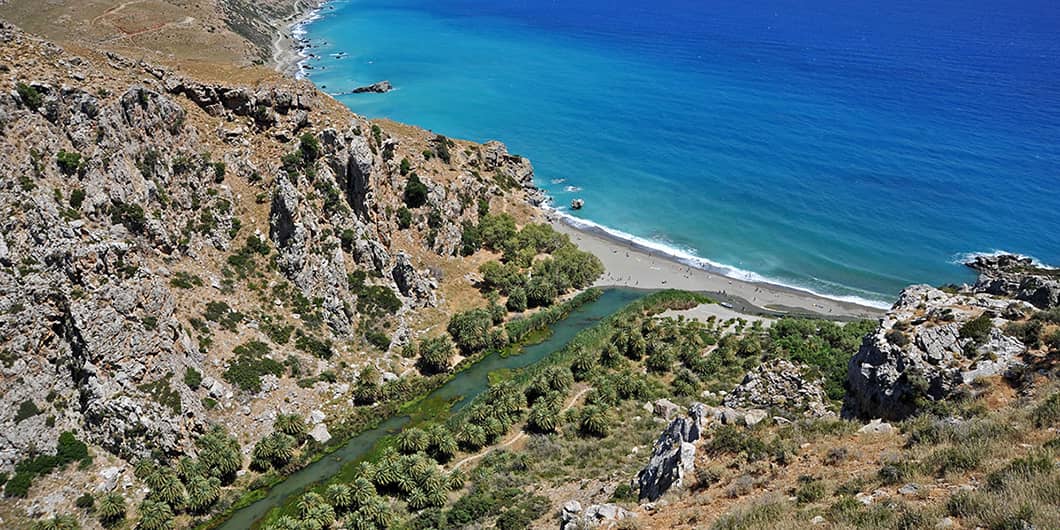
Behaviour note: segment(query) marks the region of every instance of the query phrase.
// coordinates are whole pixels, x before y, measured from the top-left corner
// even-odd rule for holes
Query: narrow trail
[[[106,17],[116,13],[124,9],[129,6],[135,4],[142,3],[146,0],[131,0],[122,3],[119,5],[111,8],[107,10],[103,13],[93,18],[91,21],[92,24],[97,24],[101,20]]]
[[[464,458],[456,463],[451,467],[450,471],[454,471],[467,463],[481,458],[494,451],[504,448],[509,447],[527,436],[527,433],[521,429],[503,443],[485,448],[478,453]],[[593,388],[591,387],[586,387],[575,394],[558,414],[562,415],[572,408],[583,395]]]

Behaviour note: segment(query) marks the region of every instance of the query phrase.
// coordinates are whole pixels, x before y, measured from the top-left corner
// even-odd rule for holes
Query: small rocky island
[[[370,93],[376,93],[380,94],[389,92],[393,90],[392,84],[388,80],[384,80],[370,85],[359,87],[353,90],[353,94]]]

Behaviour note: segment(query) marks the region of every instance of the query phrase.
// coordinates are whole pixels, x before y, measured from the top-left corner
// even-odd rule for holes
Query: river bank
[[[675,289],[710,293],[742,313],[809,316],[842,319],[878,318],[884,311],[880,308],[827,298],[793,288],[761,282],[750,282],[728,277],[713,271],[692,267],[658,251],[615,238],[601,230],[573,226],[562,217],[550,215],[552,226],[558,231],[567,235],[582,249],[598,256],[605,266],[606,272],[597,282],[597,286],[616,286],[643,289]]]

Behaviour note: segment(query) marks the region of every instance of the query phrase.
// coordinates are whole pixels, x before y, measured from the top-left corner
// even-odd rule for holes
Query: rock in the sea
[[[353,91],[354,94],[369,93],[386,93],[394,89],[388,79],[368,85],[356,88]]]

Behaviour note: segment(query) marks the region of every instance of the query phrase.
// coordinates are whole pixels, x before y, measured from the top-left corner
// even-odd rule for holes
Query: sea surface
[[[358,113],[420,125],[445,135],[479,141],[499,139],[534,163],[539,185],[549,192],[561,212],[701,264],[724,268],[733,276],[767,280],[832,296],[887,305],[905,284],[967,282],[974,276],[957,263],[965,254],[1006,250],[1060,265],[1060,3],[1055,0],[866,0],[855,2],[832,0],[553,0],[335,0],[303,28],[314,47],[307,77]],[[347,95],[354,87],[389,79],[397,89],[389,94]],[[573,198],[585,199],[583,211],[566,211]]]

